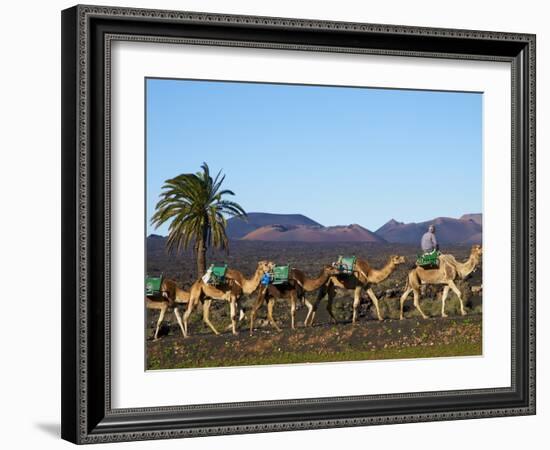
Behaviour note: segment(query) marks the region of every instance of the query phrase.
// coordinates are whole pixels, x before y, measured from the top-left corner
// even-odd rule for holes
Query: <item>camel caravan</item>
[[[188,292],[179,288],[173,280],[161,277],[146,277],[145,308],[160,310],[153,339],[158,340],[159,329],[167,311],[173,311],[184,338],[189,336],[189,320],[192,313],[202,304],[202,320],[217,336],[219,332],[210,321],[210,312],[212,301],[226,302],[229,306],[231,324],[227,327],[236,335],[238,331],[238,325],[246,316],[243,306],[243,296],[256,296],[249,312],[249,334],[253,334],[258,310],[265,305],[267,309],[267,322],[278,331],[282,331],[273,316],[276,299],[287,299],[290,310],[290,329],[296,329],[296,311],[298,303],[308,307],[303,327],[312,327],[317,309],[326,296],[326,309],[332,321],[338,323],[333,311],[333,303],[337,289],[353,292],[353,307],[352,323],[357,324],[359,308],[364,291],[373,303],[378,320],[383,320],[379,305],[379,301],[372,288],[392,276],[397,267],[407,262],[404,256],[392,255],[381,268],[373,268],[367,260],[351,256],[340,256],[330,265],[322,267],[317,277],[309,279],[303,271],[289,265],[278,265],[271,261],[259,261],[251,277],[247,278],[239,271],[224,265],[211,265],[203,276],[194,282]],[[466,278],[480,266],[482,255],[482,245],[473,245],[467,260],[459,263],[453,255],[440,253],[434,237],[425,236],[432,233],[431,228],[422,238],[422,254],[418,256],[415,265],[407,274],[404,291],[400,299],[400,320],[404,319],[403,307],[412,292],[414,306],[424,319],[429,318],[420,307],[421,285],[443,285],[441,300],[441,316],[446,318],[445,305],[449,291],[453,291],[459,299],[461,315],[465,315],[463,296],[456,284],[458,280]],[[308,299],[305,293],[315,293],[314,300]],[[178,311],[180,307],[185,308],[183,315]]]

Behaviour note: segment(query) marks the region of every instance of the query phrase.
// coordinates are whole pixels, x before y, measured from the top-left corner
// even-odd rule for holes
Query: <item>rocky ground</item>
[[[296,330],[290,330],[288,320],[281,320],[288,307],[283,303],[278,304],[275,313],[278,323],[284,327],[280,333],[274,330],[261,315],[252,336],[248,330],[248,323],[243,323],[237,337],[226,331],[216,337],[200,322],[200,314],[196,315],[190,326],[191,335],[184,340],[175,322],[164,327],[161,338],[156,341],[147,339],[147,369],[162,369],[198,367],[214,367],[265,364],[275,364],[407,358],[478,355],[482,354],[482,314],[473,312],[470,306],[468,316],[458,316],[458,300],[449,302],[449,318],[433,317],[424,320],[414,311],[407,307],[405,319],[401,321],[395,318],[380,322],[374,318],[372,308],[367,305],[363,306],[361,316],[357,324],[353,325],[345,318],[351,315],[351,306],[345,302],[336,302],[337,317],[342,318],[342,323],[332,324],[328,321],[326,311],[319,309],[319,320],[313,328],[303,328],[302,323],[305,307],[298,314],[299,324]],[[220,331],[228,326],[229,319],[222,320],[218,310],[217,318],[214,322]],[[150,312],[148,334],[152,335],[156,316]],[[423,305],[426,311],[440,308],[435,305]]]
[[[421,304],[423,310],[430,318],[424,321],[412,305],[412,294],[405,306],[405,320],[399,321],[399,298],[403,291],[407,273],[414,264],[417,248],[404,245],[360,245],[356,244],[320,245],[258,243],[245,243],[238,241],[233,244],[230,255],[212,254],[208,260],[224,261],[248,275],[252,273],[258,260],[267,259],[280,263],[286,262],[305,271],[309,277],[317,276],[322,265],[334,262],[339,254],[353,254],[366,259],[376,268],[383,266],[390,254],[404,255],[407,260],[385,281],[372,287],[380,302],[381,313],[386,320],[378,323],[371,300],[365,297],[359,311],[359,321],[355,326],[351,325],[352,299],[348,291],[337,290],[334,308],[339,324],[330,323],[324,300],[319,308],[314,328],[302,328],[307,309],[302,305],[297,312],[298,328],[291,331],[289,305],[283,299],[277,302],[273,316],[283,329],[280,333],[267,324],[265,306],[259,312],[257,326],[252,336],[248,334],[248,319],[241,323],[238,337],[227,331],[217,337],[203,324],[200,308],[190,318],[190,337],[184,340],[172,314],[168,313],[158,341],[151,340],[158,316],[158,311],[147,311],[146,334],[146,360],[148,369],[297,363],[375,359],[478,355],[482,354],[482,272],[481,268],[466,280],[460,280],[457,284],[463,295],[468,315],[463,318],[459,313],[459,301],[452,292],[447,301],[448,318],[441,318],[441,287],[423,288]],[[152,274],[161,273],[175,279],[185,290],[193,280],[194,263],[191,256],[170,257],[162,248],[148,247],[147,271]],[[210,318],[219,331],[225,330],[230,323],[228,305],[224,302],[213,302]],[[470,246],[456,246],[444,250],[465,261],[469,253]],[[244,298],[243,305],[247,312],[255,298]],[[312,301],[315,293],[307,294]]]

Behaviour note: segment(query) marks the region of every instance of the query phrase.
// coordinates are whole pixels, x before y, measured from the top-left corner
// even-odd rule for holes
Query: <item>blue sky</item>
[[[482,212],[482,94],[389,89],[357,88],[182,80],[147,79],[146,101],[147,117],[147,233],[167,234],[167,225],[155,230],[149,223],[164,181],[179,174],[198,171],[203,161],[208,163],[212,173],[222,170],[226,174],[225,187],[235,192],[235,199],[247,212],[301,213],[327,226],[357,223],[373,231],[392,218],[407,222],[418,222],[440,216],[458,217],[464,213]]]

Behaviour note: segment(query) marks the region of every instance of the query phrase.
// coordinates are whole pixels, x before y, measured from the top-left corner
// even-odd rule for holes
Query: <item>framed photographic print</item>
[[[535,414],[535,35],[91,6],[76,6],[62,12],[62,152],[63,222],[62,275],[62,437],[76,443],[88,443]]]

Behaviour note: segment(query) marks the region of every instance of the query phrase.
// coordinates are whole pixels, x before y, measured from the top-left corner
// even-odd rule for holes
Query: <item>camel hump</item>
[[[455,278],[457,273],[456,268],[453,264],[448,263],[444,265],[444,270],[445,274],[448,279],[453,279]]]
[[[451,263],[455,263],[456,262],[456,258],[453,255],[449,254],[441,254],[439,257],[440,259],[451,262]]]
[[[160,289],[161,293],[175,294],[175,290],[177,289],[177,285],[175,281],[171,280],[172,279],[163,278],[161,283],[160,285]]]
[[[367,261],[363,259],[357,259],[356,263],[356,267],[362,272],[365,274],[368,274],[371,269],[371,267]]]
[[[225,277],[229,282],[233,282],[242,287],[244,281],[244,275],[239,271],[234,269],[228,268],[225,274]]]
[[[225,274],[229,277],[234,278],[239,276],[243,274],[237,270],[232,268],[227,268]]]
[[[292,268],[291,271],[292,278],[296,280],[302,286],[305,280],[305,275],[301,270],[294,268]]]
[[[166,278],[165,277],[162,281],[162,289],[174,289],[177,287],[177,283],[173,280]]]

